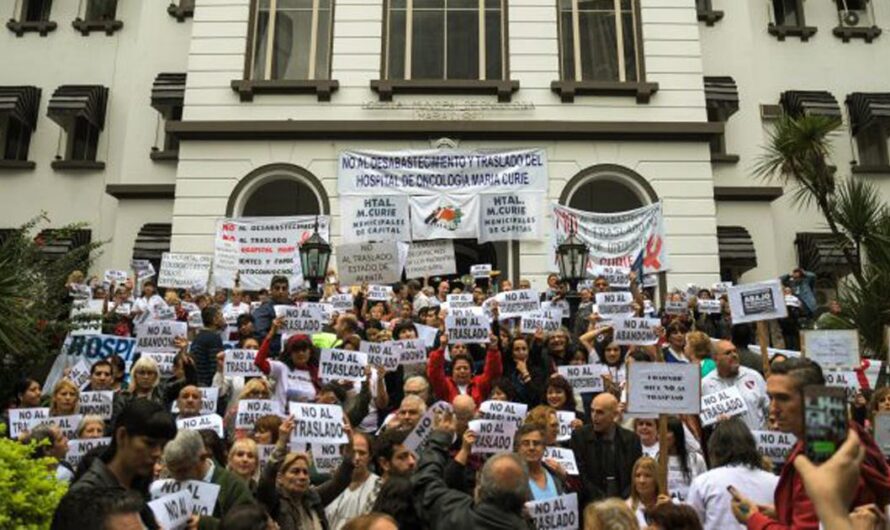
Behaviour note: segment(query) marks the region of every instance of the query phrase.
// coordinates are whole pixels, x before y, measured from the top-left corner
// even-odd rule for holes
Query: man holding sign
[[[740,365],[740,359],[736,348],[731,341],[723,340],[717,343],[714,353],[714,360],[717,368],[702,379],[702,395],[707,396],[731,388],[737,389],[745,403],[747,409],[741,417],[751,431],[764,430],[768,418],[769,400],[766,390],[766,383],[761,375],[754,370]]]

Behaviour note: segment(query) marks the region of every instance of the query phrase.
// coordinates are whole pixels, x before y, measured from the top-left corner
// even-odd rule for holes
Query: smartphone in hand
[[[811,385],[804,388],[804,416],[805,454],[813,463],[818,464],[826,461],[836,452],[846,439],[848,428],[847,397],[845,389],[818,385]]]

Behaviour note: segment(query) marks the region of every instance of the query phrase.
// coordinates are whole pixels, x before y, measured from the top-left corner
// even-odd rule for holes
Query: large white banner
[[[414,196],[409,197],[411,215],[412,237],[415,240],[476,238],[479,213],[479,195],[444,195]]]
[[[633,268],[637,262],[641,260],[641,266],[644,274],[668,270],[662,210],[660,202],[630,211],[613,213],[594,213],[573,209],[553,202],[551,206],[553,225],[551,240],[553,264],[555,269],[556,248],[574,232],[590,248],[591,268],[597,265],[606,265]]]
[[[402,196],[340,197],[341,225],[341,232],[344,243],[351,243],[381,241],[411,241],[409,219],[408,196]]]
[[[544,215],[544,194],[532,192],[516,193],[485,194],[481,196],[480,214],[478,232],[479,243],[493,241],[528,240],[539,239]]]
[[[213,282],[216,287],[233,288],[236,274],[240,272],[240,287],[246,290],[258,290],[268,288],[273,275],[289,276],[291,286],[303,283],[298,246],[312,236],[318,218],[318,231],[322,238],[330,242],[329,217],[321,215],[284,217],[222,219],[218,220],[213,263]]]
[[[211,266],[211,256],[198,254],[174,253],[164,252],[162,258],[157,283],[159,287],[186,289],[194,287],[206,288]]]
[[[440,149],[436,150],[411,150],[397,151],[345,150],[340,153],[338,167],[339,194],[344,195],[415,194],[468,193],[524,191],[546,192],[548,187],[546,150],[542,149],[525,149],[476,151]]]

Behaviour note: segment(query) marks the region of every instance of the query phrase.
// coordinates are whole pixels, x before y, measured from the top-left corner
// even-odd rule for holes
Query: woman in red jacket
[[[448,344],[448,334],[443,334],[440,339],[440,348],[430,354],[427,367],[427,376],[433,389],[436,398],[450,403],[458,394],[467,394],[473,398],[477,406],[487,399],[492,382],[501,377],[503,371],[501,353],[498,347],[497,336],[490,332],[490,338],[483,373],[473,377],[472,366],[472,360],[465,344],[456,344],[451,347],[450,352],[452,367],[451,378],[445,374],[445,349]]]

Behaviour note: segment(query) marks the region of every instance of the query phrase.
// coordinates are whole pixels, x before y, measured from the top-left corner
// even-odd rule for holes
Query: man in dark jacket
[[[255,338],[259,341],[264,340],[272,326],[272,322],[276,319],[275,309],[275,305],[291,305],[289,298],[289,279],[285,276],[274,276],[271,281],[269,293],[270,299],[262,304],[253,314],[255,334]],[[281,351],[281,343],[280,336],[275,335],[271,343],[271,351],[276,354]]]
[[[524,462],[518,455],[511,453],[498,454],[489,459],[483,467],[475,500],[468,494],[449,488],[443,478],[445,465],[449,459],[448,448],[455,434],[456,422],[452,414],[438,415],[434,421],[434,429],[422,454],[418,470],[412,478],[416,504],[430,526],[430,530],[483,529],[508,529],[512,530],[533,529],[533,524],[522,517],[523,504],[531,498],[528,483],[528,473]]]
[[[636,434],[617,425],[618,411],[618,401],[611,393],[602,393],[593,400],[591,407],[591,415],[592,423],[574,431],[571,438],[571,447],[575,455],[583,485],[583,504],[611,497],[628,498],[632,483],[632,471],[634,464],[642,455],[641,441]]]

